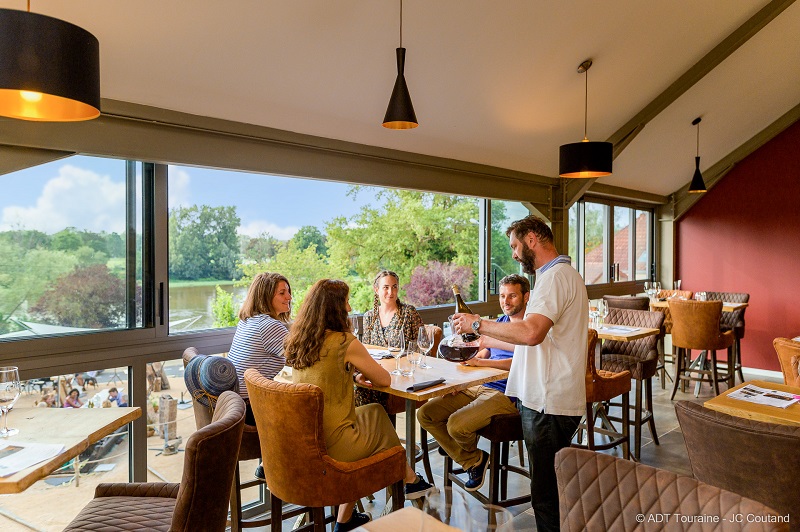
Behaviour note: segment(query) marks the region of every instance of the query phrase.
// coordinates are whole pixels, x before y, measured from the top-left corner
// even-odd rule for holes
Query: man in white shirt
[[[516,345],[505,394],[517,397],[529,459],[532,502],[538,530],[543,531],[556,530],[560,527],[557,484],[554,465],[556,451],[568,446],[585,410],[585,380],[588,333],[588,299],[583,279],[571,265],[569,257],[558,253],[554,245],[552,232],[542,219],[532,215],[512,223],[507,232],[514,257],[528,274],[537,274],[523,321],[500,323],[481,319],[479,315],[456,314],[453,319],[456,332],[472,331]]]

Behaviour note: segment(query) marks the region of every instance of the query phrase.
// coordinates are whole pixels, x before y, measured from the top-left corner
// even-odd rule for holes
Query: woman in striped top
[[[292,296],[289,282],[282,274],[265,272],[255,276],[239,313],[239,320],[228,356],[229,360],[234,364],[240,384],[239,393],[245,399],[247,407],[245,423],[251,425],[255,425],[254,419],[243,377],[245,371],[250,368],[254,368],[267,378],[273,379],[285,366],[284,349],[284,340],[288,334],[288,328]]]

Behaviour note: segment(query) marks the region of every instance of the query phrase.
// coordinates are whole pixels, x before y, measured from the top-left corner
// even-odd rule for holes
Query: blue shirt
[[[514,355],[513,351],[509,351],[496,348],[489,348],[489,352],[490,354],[489,359],[500,360],[509,359]],[[507,380],[502,380],[485,383],[483,385],[497,390],[505,394]],[[506,315],[503,315],[495,321],[499,323],[509,322],[510,318]]]

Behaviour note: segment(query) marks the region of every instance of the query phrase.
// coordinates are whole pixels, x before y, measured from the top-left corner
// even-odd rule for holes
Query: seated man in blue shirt
[[[456,393],[430,400],[418,410],[417,415],[421,427],[433,435],[444,451],[468,473],[469,478],[464,485],[468,491],[476,491],[482,486],[489,461],[489,454],[477,448],[478,438],[476,432],[489,424],[493,415],[518,413],[514,399],[505,396],[506,380],[479,385]],[[529,281],[521,275],[511,274],[500,280],[499,300],[503,314],[496,322],[519,321],[523,319],[529,297],[530,287]],[[493,367],[506,370],[510,369],[514,349],[514,345],[481,335],[479,340],[482,350],[464,365]]]

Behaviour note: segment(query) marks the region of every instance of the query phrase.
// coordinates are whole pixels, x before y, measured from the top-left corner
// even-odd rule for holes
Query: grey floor
[[[713,391],[708,383],[703,383],[696,398],[694,387],[686,392],[678,391],[673,402],[669,399],[672,389],[672,380],[666,378],[666,388],[662,389],[657,375],[653,380],[653,396],[656,429],[660,445],[655,445],[647,427],[643,427],[640,463],[687,475],[691,475],[683,439],[674,410],[674,401],[687,400],[701,403],[713,397]],[[515,530],[523,531],[536,530],[535,521],[529,504],[508,508],[514,515]],[[529,480],[512,473],[509,477],[509,497],[530,492]],[[430,455],[435,484],[440,488],[443,484],[443,458],[434,450]],[[385,493],[376,493],[373,502],[364,501],[364,510],[369,512],[375,517],[380,516],[385,504]],[[767,381],[782,382],[780,378],[776,379],[759,375],[749,375],[745,369],[745,380],[756,379]],[[518,450],[517,445],[511,445],[511,463],[519,464]],[[397,422],[398,433],[404,434],[404,416],[399,414]],[[468,503],[480,506],[480,501],[467,494]],[[618,448],[603,452],[618,456],[622,454]],[[487,480],[480,491],[488,495],[488,475]],[[293,523],[286,521],[283,528],[287,531],[292,529]],[[417,463],[417,472],[423,473],[422,463]],[[489,451],[484,440],[479,446]],[[666,369],[671,373],[673,369],[669,364]],[[597,436],[597,442],[601,441],[602,436]],[[721,384],[721,389],[725,391],[725,386]],[[633,402],[633,390],[630,401]]]

